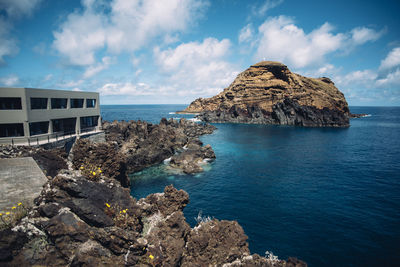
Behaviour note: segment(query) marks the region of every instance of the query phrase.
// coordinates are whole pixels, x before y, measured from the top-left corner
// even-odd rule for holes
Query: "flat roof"
[[[57,89],[50,89],[38,88],[20,87],[0,87],[0,91],[2,89],[8,89],[27,90],[50,91],[60,92],[65,93],[77,93],[77,94],[81,93],[86,94],[84,93],[93,94],[99,94],[99,92],[80,91],[67,90]]]

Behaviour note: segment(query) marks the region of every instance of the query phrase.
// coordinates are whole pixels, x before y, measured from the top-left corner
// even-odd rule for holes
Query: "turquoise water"
[[[184,210],[187,220],[193,225],[198,212],[220,219],[237,220],[243,227],[248,236],[251,252],[263,255],[267,249],[281,258],[296,256],[308,262],[309,266],[397,266],[400,258],[400,107],[351,107],[352,113],[366,113],[372,116],[351,120],[351,128],[343,129],[309,128],[256,125],[216,124],[218,130],[214,133],[201,138],[203,142],[211,144],[217,157],[210,170],[196,176],[182,175],[173,175],[164,172],[162,165],[135,174],[132,183],[132,195],[137,198],[143,197],[150,193],[161,192],[166,185],[170,184],[189,193],[191,202]],[[102,106],[102,114],[105,119],[125,119],[145,117],[157,122],[166,113],[170,118],[180,116],[167,113],[184,108],[179,104],[148,107],[128,106],[128,109]]]

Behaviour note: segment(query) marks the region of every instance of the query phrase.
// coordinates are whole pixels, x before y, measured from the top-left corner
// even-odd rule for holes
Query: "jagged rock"
[[[74,145],[72,150],[73,156],[72,162],[75,169],[79,169],[81,166],[85,166],[89,164],[100,168],[105,175],[111,178],[113,178],[120,182],[122,186],[127,187],[130,185],[130,181],[126,174],[127,170],[126,163],[123,158],[123,157],[112,143],[93,143],[88,140],[84,139],[78,139]]]
[[[215,159],[215,154],[210,145],[207,145],[203,147],[196,142],[192,142],[187,145],[187,149],[180,153],[171,157],[170,163],[170,167],[182,169],[184,173],[190,174],[195,173],[202,172],[203,170],[202,166],[206,160],[210,160]]]
[[[105,177],[100,181],[91,181],[79,175],[78,171],[61,171],[61,172],[45,186],[32,211],[15,228],[0,232],[0,266],[157,266],[192,266],[232,264],[241,263],[233,266],[271,266],[263,264],[269,259],[254,255],[250,255],[244,232],[237,222],[219,221],[215,220],[201,224],[191,230],[185,219],[182,211],[189,201],[189,196],[185,191],[176,189],[172,186],[167,186],[162,193],[152,194],[138,201],[130,197],[129,190],[112,181],[116,181]],[[111,214],[105,208],[106,202],[115,210]],[[296,266],[300,266],[296,260],[290,260]],[[119,223],[118,218],[122,218],[125,223]]]
[[[183,112],[199,113],[198,118],[206,122],[214,122],[221,123],[225,122],[240,123],[275,124],[306,126],[348,127],[350,114],[347,102],[343,95],[329,78],[309,78],[293,73],[284,65],[278,62],[262,61],[252,66],[238,75],[232,84],[216,96],[204,99],[200,98],[192,102]]]
[[[187,241],[182,261],[182,266],[190,266],[219,265],[232,262],[241,257],[243,254],[248,255],[249,251],[248,246],[246,242],[247,238],[243,230],[236,221],[223,221],[213,220],[208,222],[202,223],[193,229],[191,231],[187,237]]]
[[[200,135],[212,133],[215,129],[213,125],[196,123],[183,119],[179,121],[171,119],[169,120],[162,118],[159,124],[153,124],[141,121],[117,122],[115,121],[111,123],[107,122],[103,125],[108,142],[115,142],[118,147],[120,157],[125,160],[127,168],[127,172],[136,172],[153,165],[158,164],[171,157],[175,157],[180,153],[185,153],[182,157],[186,154],[183,148],[189,144],[201,143],[198,138]],[[201,159],[207,158],[214,159],[215,155],[210,147],[202,148],[201,145],[196,148],[192,147],[193,157],[188,155],[186,157],[187,164],[180,163],[176,163],[173,167],[182,169],[186,173],[193,173],[202,171],[201,166],[197,163]]]

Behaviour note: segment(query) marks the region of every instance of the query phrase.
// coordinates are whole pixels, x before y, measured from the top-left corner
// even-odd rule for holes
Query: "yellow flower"
[[[107,203],[104,204],[109,208],[110,208],[110,205]]]
[[[126,213],[126,210],[123,210],[123,213]]]
[[[150,254],[149,257],[152,261],[154,258],[154,256]]]
[[[96,172],[92,171],[94,172],[91,174],[96,175]]]
[[[14,207],[13,205],[12,209],[16,209],[15,205]]]
[[[101,173],[102,172],[99,168],[99,173]]]
[[[18,206],[21,206],[22,205],[21,201],[19,204],[18,202]]]
[[[9,212],[4,213],[7,215],[8,215],[11,213]]]
[[[1,214],[0,212],[0,216],[3,216],[2,212]]]
[[[80,168],[81,170],[85,168],[83,167],[82,165]]]

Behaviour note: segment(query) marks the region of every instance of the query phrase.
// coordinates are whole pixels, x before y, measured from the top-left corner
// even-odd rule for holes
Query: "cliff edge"
[[[319,78],[309,78],[291,72],[286,65],[278,62],[262,61],[250,67],[238,75],[231,85],[217,95],[210,98],[201,98],[194,100],[182,113],[200,113],[197,117],[205,122],[224,123],[222,122],[239,123],[272,124],[319,127],[348,127],[350,114],[347,102],[343,94],[338,90],[330,79],[325,77]]]

